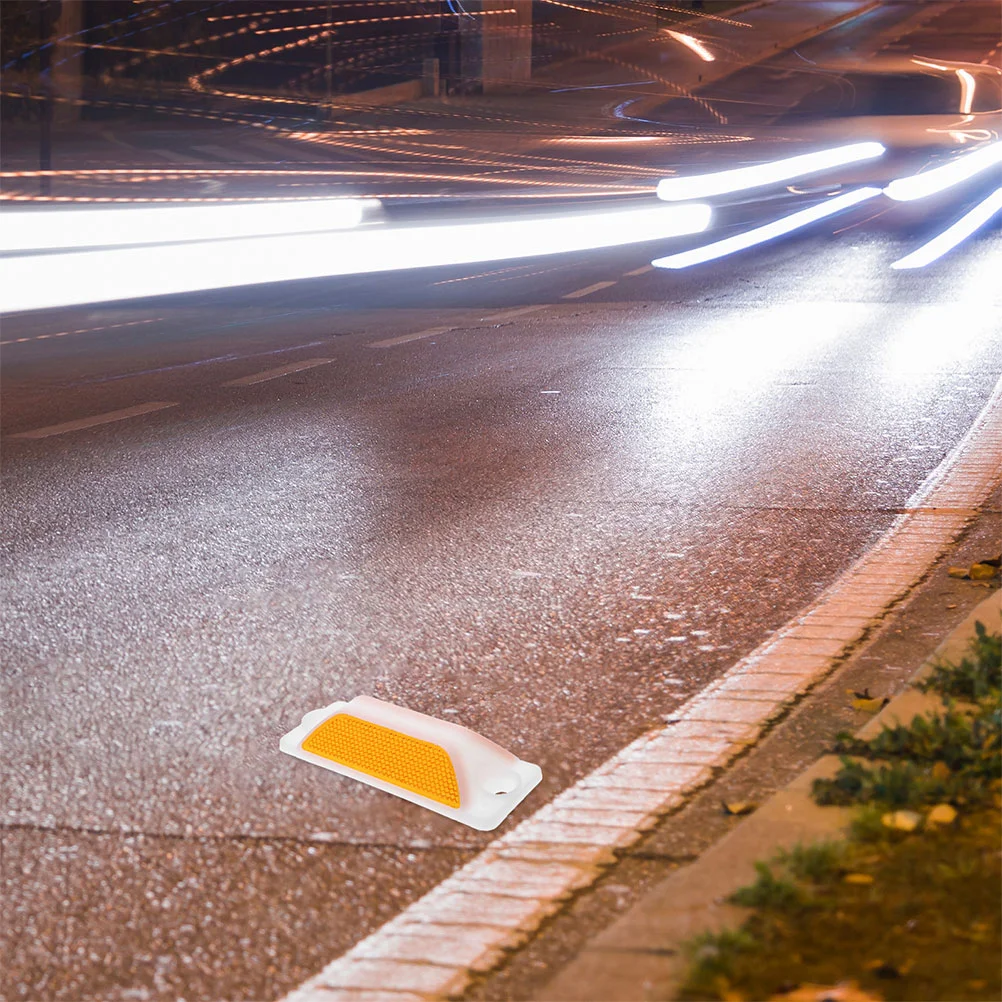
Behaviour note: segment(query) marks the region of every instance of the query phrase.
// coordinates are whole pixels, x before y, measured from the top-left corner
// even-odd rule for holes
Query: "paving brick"
[[[510,842],[563,842],[604,846],[615,848],[624,848],[636,840],[637,832],[631,828],[623,828],[592,824],[572,824],[556,821],[535,821],[523,829],[517,828],[509,836]]]
[[[662,790],[666,793],[681,793],[706,782],[712,775],[712,770],[706,766],[679,766],[657,763],[644,764],[638,763],[618,763],[615,769],[603,774],[594,773],[580,782],[585,790],[602,788],[636,790]]]
[[[617,858],[612,848],[605,846],[588,845],[571,843],[529,842],[509,843],[502,839],[484,852],[491,857],[532,862],[549,862],[553,861],[573,863],[582,866],[594,867],[596,871],[615,862]]]
[[[504,932],[494,927],[484,926],[428,925],[413,927],[413,933],[373,937],[352,950],[353,956],[359,959],[384,959],[434,964],[449,967],[467,967],[475,971],[489,970],[503,958]]]
[[[664,813],[677,807],[682,801],[680,797],[659,791],[602,788],[581,790],[575,787],[551,801],[555,805],[579,805],[599,809],[620,809]]]
[[[766,693],[772,693],[777,695],[788,694],[795,694],[805,690],[809,684],[809,680],[800,675],[759,671],[743,673],[727,679],[720,687],[718,691],[722,693],[728,693],[732,691],[742,691]]]
[[[780,712],[781,706],[772,701],[718,697],[694,701],[684,709],[684,715],[686,720],[699,720],[711,722],[736,722],[752,724],[763,724]]]
[[[385,991],[406,991],[422,995],[432,994],[443,995],[459,994],[470,981],[470,977],[465,971],[454,968],[422,963],[358,959],[347,957],[330,964],[317,979],[317,985],[330,988],[369,989]]]
[[[687,719],[677,716],[666,722],[666,736],[711,736],[718,737],[723,736],[736,743],[748,743],[754,741],[761,732],[761,726],[740,722],[711,722],[693,719]]]
[[[434,891],[427,895],[408,910],[408,924],[430,923],[440,925],[489,925],[509,929],[518,929],[522,930],[535,928],[546,917],[559,907],[553,902],[482,893],[462,893],[450,888],[439,895]]]
[[[806,654],[827,657],[834,657],[842,653],[846,645],[843,641],[811,638],[799,638],[793,635],[788,635],[779,639],[771,649],[770,653],[782,655],[787,654]]]
[[[477,866],[469,869],[465,868],[454,875],[452,882],[458,889],[483,893],[494,889],[497,894],[519,896],[558,897],[587,884],[593,879],[594,871],[567,864],[523,862],[495,858],[487,860],[477,860]]]

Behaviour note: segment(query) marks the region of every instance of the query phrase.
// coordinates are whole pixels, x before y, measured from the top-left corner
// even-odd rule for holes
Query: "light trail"
[[[710,224],[711,208],[699,203],[682,206],[665,206],[558,214],[542,217],[491,222],[372,228],[339,233],[306,234],[134,248],[31,255],[4,260],[5,281],[0,291],[0,313],[5,313],[295,280],[528,258],[666,239],[701,232]]]
[[[708,62],[715,61],[715,57],[703,45],[699,40],[692,36],[684,33],[669,29],[664,29],[666,33],[680,43],[688,48],[703,60]]]
[[[718,259],[781,237],[881,194],[881,189],[872,187],[864,187],[765,225],[702,247],[653,260],[651,264],[656,267],[667,269],[679,269]]]
[[[896,201],[911,201],[921,199],[947,190],[985,171],[1002,163],[1002,141],[998,141],[953,160],[942,166],[916,175],[894,180],[884,189],[887,196]]]
[[[885,151],[884,145],[876,142],[862,142],[792,157],[769,163],[700,175],[668,178],[659,181],[656,194],[663,200],[674,202],[734,193],[785,181],[848,164],[880,157]]]
[[[904,270],[922,268],[936,261],[958,246],[1002,210],[1002,187],[1000,187],[944,231],[915,251],[892,263],[891,268],[897,270]]]
[[[230,205],[70,210],[4,211],[0,214],[0,252],[20,252],[32,250],[151,244],[314,232],[351,228],[362,222],[366,202],[356,199],[313,199]]]

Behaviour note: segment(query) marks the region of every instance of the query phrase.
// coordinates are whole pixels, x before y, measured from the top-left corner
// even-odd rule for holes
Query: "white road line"
[[[96,327],[45,333],[31,336],[0,341],[0,346],[61,337],[77,334],[97,332],[163,321],[163,316],[148,319],[124,322]]]
[[[448,326],[431,328],[405,335],[380,340],[368,343],[365,347],[374,348],[387,348],[399,345],[445,333],[458,329],[456,326]]]
[[[322,365],[329,364],[336,360],[329,358],[314,358],[299,361],[265,371],[224,382],[222,386],[242,386],[251,385],[267,381]]]
[[[615,285],[617,281],[601,281],[562,296],[563,299],[576,299]]]
[[[811,606],[677,710],[664,726],[646,733],[510,831],[489,844],[479,855],[286,997],[286,1002],[321,1002],[395,992],[402,998],[444,999],[461,993],[476,974],[492,970],[507,951],[521,945],[574,891],[592,884],[616,855],[711,780],[797,698],[828,675],[891,606],[915,586],[942,552],[964,529],[971,516],[962,509],[977,509],[997,482],[1002,464],[1002,379],[964,439],[909,501],[910,513],[897,516],[888,531]]]
[[[547,304],[540,304],[510,309],[483,317],[483,321],[488,322],[502,321],[546,309]]]
[[[480,318],[480,320],[462,324],[430,328],[409,334],[383,339],[368,343],[365,347],[374,348],[387,348],[454,331],[466,330],[480,323],[501,321],[545,309],[547,304],[540,304],[506,310]]]
[[[654,270],[653,265],[648,264],[636,269],[624,273],[623,277],[633,277],[645,274]]]
[[[39,439],[119,421],[172,407],[179,405],[175,402],[151,402],[132,407],[73,421],[48,426],[30,431],[12,434],[8,438]]]

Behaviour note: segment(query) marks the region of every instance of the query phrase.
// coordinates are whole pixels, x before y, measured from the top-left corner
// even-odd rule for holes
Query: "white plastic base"
[[[539,766],[523,761],[488,739],[460,725],[444,721],[367,696],[359,696],[348,702],[338,702],[306,714],[300,725],[280,738],[280,749],[285,753],[379,789],[478,830],[494,830],[541,781],[542,773]],[[460,808],[453,808],[304,750],[301,745],[322,722],[339,713],[344,713],[440,746],[449,754],[456,772],[460,793]]]

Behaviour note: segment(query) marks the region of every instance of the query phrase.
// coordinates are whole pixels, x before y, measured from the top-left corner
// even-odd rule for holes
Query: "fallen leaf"
[[[934,764],[931,771],[931,776],[936,779],[943,780],[949,779],[951,777],[952,773],[949,767],[945,762],[939,761]]]
[[[948,609],[954,609],[958,607],[956,603],[951,603],[953,604],[947,604],[946,607]]]
[[[806,983],[789,992],[771,996],[768,1002],[882,1002],[882,996],[871,994],[861,989],[855,981],[849,981],[830,986]]]
[[[953,823],[957,817],[957,811],[952,805],[944,803],[933,807],[926,816],[926,825],[948,825]]]
[[[757,807],[756,803],[749,801],[737,801],[735,802],[722,802],[722,806],[726,814],[736,816],[741,816],[749,814],[755,811]]]
[[[900,810],[887,813],[882,816],[882,822],[885,827],[906,832],[914,832],[922,822],[922,816],[912,811]]]
[[[853,699],[852,704],[854,709],[870,713],[877,713],[886,705],[891,701],[886,696],[882,699],[878,698],[860,698]]]
[[[842,878],[845,883],[856,885],[869,885],[874,883],[874,878],[871,874],[857,873],[849,873]]]
[[[1000,555],[995,557],[983,559],[977,562],[992,566],[998,569],[1002,568],[1002,555]]]
[[[983,991],[987,986],[987,981],[983,979],[970,979],[965,982],[965,987],[972,991]]]
[[[969,576],[971,580],[986,580],[994,577],[999,573],[998,568],[986,562],[979,562],[971,565],[969,572]]]
[[[951,578],[968,579],[968,568],[962,567],[949,567],[948,574]]]

